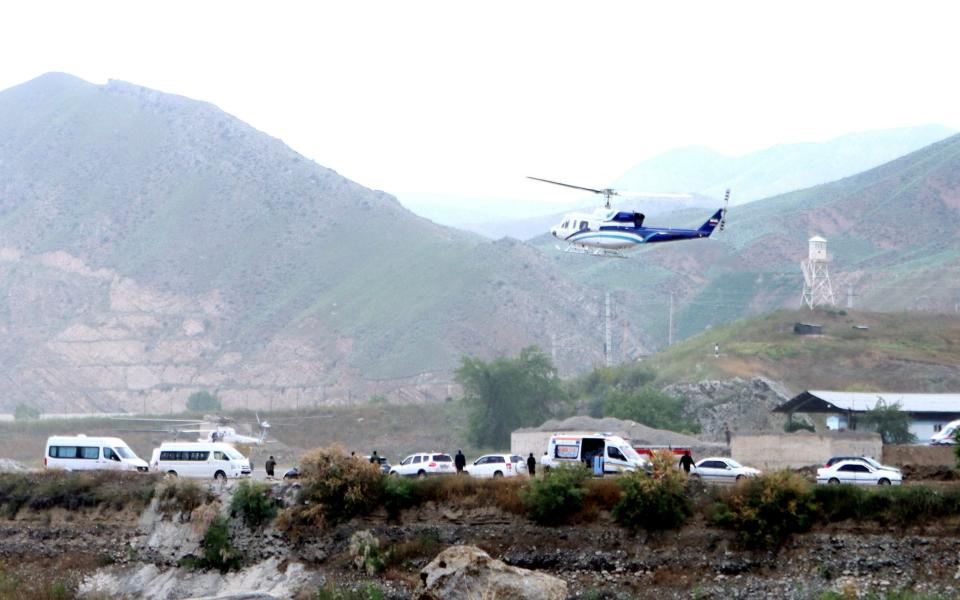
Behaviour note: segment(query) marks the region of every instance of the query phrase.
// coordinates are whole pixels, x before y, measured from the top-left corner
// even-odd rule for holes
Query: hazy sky
[[[528,174],[600,188],[645,158],[674,147],[699,144],[737,155],[779,143],[823,140],[849,132],[930,123],[960,128],[960,79],[957,74],[959,5],[951,2],[775,2],[563,2],[361,1],[328,2],[32,1],[4,3],[0,11],[0,88],[10,87],[48,71],[64,71],[98,84],[114,78],[211,102],[313,159],[364,185],[397,194],[429,192],[468,196],[571,200],[568,192],[523,179]]]

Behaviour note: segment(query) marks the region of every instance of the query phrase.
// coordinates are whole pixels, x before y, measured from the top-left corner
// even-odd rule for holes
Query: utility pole
[[[674,320],[674,292],[671,291],[670,294],[669,312],[668,331],[668,346],[673,346]]]

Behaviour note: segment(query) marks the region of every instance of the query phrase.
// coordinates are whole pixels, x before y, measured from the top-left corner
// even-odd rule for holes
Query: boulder
[[[420,600],[436,600],[452,598],[481,600],[491,598],[499,600],[561,600],[567,597],[567,585],[565,581],[550,575],[507,565],[474,546],[459,545],[447,548],[435,557],[421,572],[422,588],[419,595]]]

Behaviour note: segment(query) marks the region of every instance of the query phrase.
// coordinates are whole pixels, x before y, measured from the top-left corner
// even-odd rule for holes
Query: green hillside
[[[957,392],[960,388],[960,316],[917,313],[883,313],[835,311],[782,310],[757,318],[738,321],[702,333],[653,356],[646,362],[657,374],[659,383],[691,382],[713,378],[764,376],[785,383],[794,394],[806,389],[907,392]],[[792,329],[796,322],[822,324],[822,336],[796,335]],[[719,344],[721,355],[717,359],[714,354],[715,344]]]

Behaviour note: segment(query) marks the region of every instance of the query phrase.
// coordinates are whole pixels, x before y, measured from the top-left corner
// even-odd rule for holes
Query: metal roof
[[[910,413],[960,413],[960,394],[926,394],[904,393],[872,392],[867,393],[834,391],[808,390],[775,408],[773,412],[863,412],[873,409],[881,401],[888,406],[899,404],[899,410]]]

